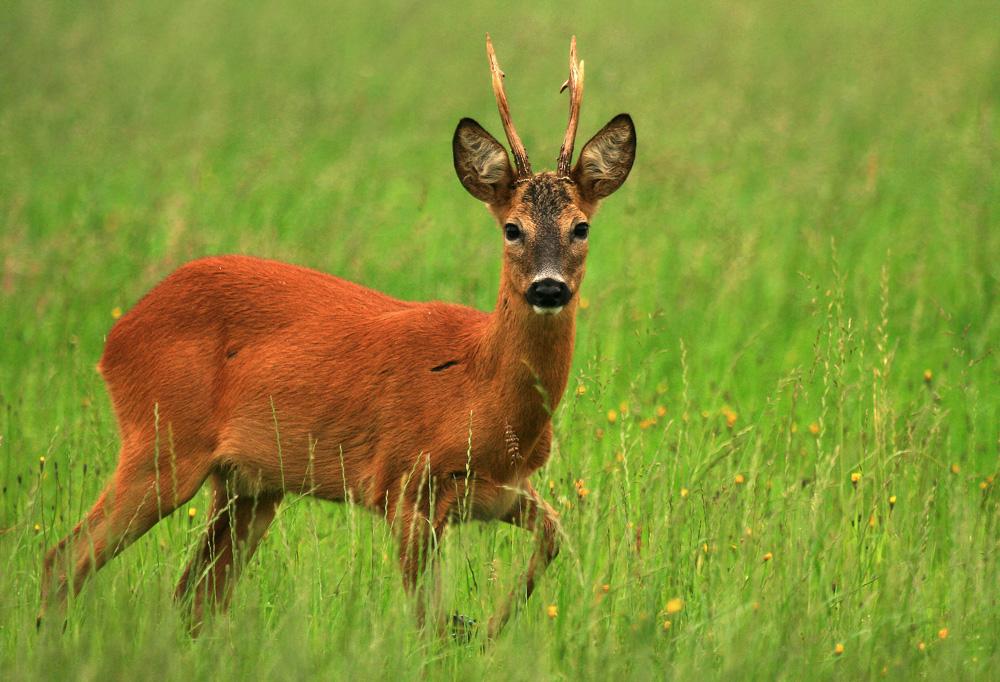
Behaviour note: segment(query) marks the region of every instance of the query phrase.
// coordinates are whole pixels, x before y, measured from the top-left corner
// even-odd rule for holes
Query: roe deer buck
[[[184,265],[155,287],[112,327],[99,367],[109,389],[122,439],[117,469],[87,516],[44,558],[42,605],[63,608],[70,589],[78,591],[86,577],[188,500],[210,479],[214,497],[207,534],[177,586],[177,596],[192,599],[193,627],[199,626],[205,606],[226,607],[235,578],[265,533],[284,494],[303,493],[334,501],[355,501],[385,516],[399,540],[399,557],[406,591],[414,592],[438,536],[451,519],[498,519],[537,533],[537,545],[523,576],[489,622],[489,636],[496,636],[519,599],[531,595],[536,579],[558,552],[558,517],[527,480],[549,458],[553,413],[566,387],[573,350],[578,289],[583,279],[589,222],[600,201],[623,184],[634,161],[636,138],[631,117],[618,114],[585,145],[574,168],[571,163],[585,74],[572,40],[570,50],[570,117],[555,172],[534,173],[511,119],[499,66],[488,35],[487,49],[495,97],[514,159],[513,169],[503,146],[472,119],[461,119],[453,137],[454,166],[465,189],[485,203],[503,230],[503,264],[496,306],[491,314],[442,302],[404,302],[344,280],[293,265],[241,256],[209,257]]]

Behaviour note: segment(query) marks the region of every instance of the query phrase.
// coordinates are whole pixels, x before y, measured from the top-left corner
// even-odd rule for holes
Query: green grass
[[[648,3],[628,7],[585,0],[571,6],[401,3],[376,10],[330,3],[5,3],[0,16],[0,664],[6,679],[224,679],[309,677],[366,679],[784,678],[992,678],[1000,665],[1000,483],[998,367],[1000,248],[1000,6],[993,2]],[[584,139],[620,110],[634,115],[640,144],[634,174],[595,221],[573,375],[555,422],[555,455],[535,480],[562,513],[567,546],[531,600],[492,649],[439,642],[415,631],[384,522],[358,509],[290,498],[237,590],[232,611],[193,641],[170,595],[204,522],[205,493],[192,502],[199,515],[170,517],[95,577],[73,605],[65,632],[34,631],[41,555],[82,516],[116,461],[118,434],[95,366],[115,307],[125,309],[176,266],[199,255],[240,251],[312,266],[411,300],[442,299],[490,309],[498,281],[501,238],[484,210],[464,193],[452,170],[450,138],[457,119],[469,114],[500,135],[482,43],[487,29],[496,41],[516,121],[536,167],[553,167],[565,122],[564,74],[568,36],[575,32],[588,69],[580,136]],[[529,555],[528,536],[496,525],[469,525],[448,533],[441,562],[447,603],[484,619]],[[679,614],[663,611],[672,598],[684,599]]]

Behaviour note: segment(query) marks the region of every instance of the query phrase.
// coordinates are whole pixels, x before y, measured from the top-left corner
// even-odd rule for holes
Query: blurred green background
[[[998,455],[997,284],[1000,277],[1000,5],[994,2],[508,3],[12,2],[0,8],[0,552],[7,589],[0,594],[0,667],[17,678],[234,677],[479,678],[677,677],[694,672],[753,678],[867,676],[886,673],[989,677],[1000,662]],[[640,141],[633,175],[594,220],[573,377],[556,419],[556,453],[536,481],[563,513],[568,548],[501,641],[487,650],[424,638],[414,630],[384,523],[355,509],[290,500],[237,593],[232,612],[196,642],[188,639],[169,594],[200,531],[205,499],[160,526],[94,579],[74,606],[65,634],[33,632],[41,554],[80,518],[115,462],[118,436],[95,366],[112,319],[179,264],[207,253],[250,253],[314,267],[410,300],[450,300],[489,310],[497,292],[501,238],[491,219],[454,178],[449,140],[460,116],[472,116],[502,139],[484,52],[484,32],[493,35],[517,125],[536,168],[553,168],[566,120],[565,75],[569,35],[575,34],[588,69],[579,142],[621,111],[632,113]],[[531,541],[508,528],[470,526],[448,536],[442,569],[449,598],[473,617],[484,618],[526,558]]]

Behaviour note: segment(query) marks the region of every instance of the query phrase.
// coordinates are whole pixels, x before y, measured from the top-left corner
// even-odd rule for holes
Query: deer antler
[[[571,39],[569,62],[569,78],[560,89],[560,93],[569,88],[570,92],[570,103],[569,120],[563,143],[559,155],[557,169],[557,175],[561,177],[569,177],[571,172],[571,164],[575,139],[579,120],[579,116],[584,84],[584,62],[577,62],[576,39],[574,35]]]
[[[489,34],[487,32],[486,39],[487,54],[489,59],[492,79],[492,84],[503,126],[514,157],[517,179],[530,178],[532,174],[527,154],[512,122],[508,103],[503,84],[504,73],[499,67],[497,59]]]

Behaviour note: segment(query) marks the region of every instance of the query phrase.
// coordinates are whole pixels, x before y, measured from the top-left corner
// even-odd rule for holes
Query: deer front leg
[[[455,495],[445,491],[435,500],[433,514],[427,514],[425,509],[419,509],[420,504],[415,504],[405,513],[401,515],[399,533],[399,559],[402,572],[404,588],[416,601],[416,616],[421,629],[430,621],[435,630],[442,634],[446,633],[446,625],[441,604],[439,579],[434,565],[440,540],[444,532],[450,511],[455,501]],[[428,576],[428,567],[432,568]]]
[[[510,617],[514,608],[522,599],[526,600],[533,592],[536,581],[558,554],[560,541],[559,536],[561,529],[556,511],[546,502],[539,495],[526,479],[523,483],[523,491],[512,509],[499,519],[536,534],[537,544],[526,570],[489,622],[488,629],[488,637],[492,639],[496,638]]]

